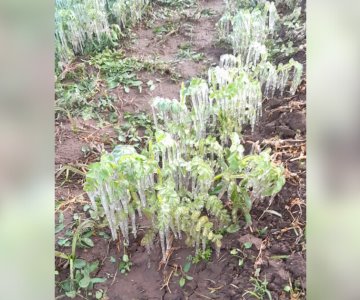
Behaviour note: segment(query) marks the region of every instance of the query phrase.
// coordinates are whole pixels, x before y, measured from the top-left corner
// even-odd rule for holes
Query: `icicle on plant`
[[[254,130],[256,119],[261,115],[261,104],[262,96],[259,82],[257,80],[250,77],[247,72],[240,68],[233,68],[223,72],[215,71],[215,78],[210,79],[212,83],[211,88],[210,99],[214,99],[214,106],[219,118],[221,130],[220,131],[224,134],[222,139],[226,144],[228,134],[234,131],[240,132],[243,124],[250,124]]]
[[[107,218],[112,235],[113,240],[117,240],[117,229],[120,229],[124,239],[127,244],[129,243],[129,218],[132,225],[132,234],[136,237],[135,215],[137,210],[141,215],[141,209],[146,206],[147,202],[145,194],[147,189],[153,190],[154,186],[153,174],[156,170],[154,164],[143,156],[136,153],[134,148],[130,146],[118,146],[112,153],[103,155],[100,162],[91,164],[88,171],[84,188],[88,194],[94,210],[98,210],[96,199],[100,200],[102,207]]]
[[[212,91],[219,89],[234,81],[235,78],[242,72],[247,72],[248,76],[254,80],[259,80],[261,85],[263,87],[263,93],[266,97],[270,96],[273,97],[276,90],[279,90],[282,95],[290,79],[291,81],[289,92],[293,95],[296,91],[301,82],[301,78],[303,71],[303,66],[292,58],[287,64],[281,64],[277,67],[264,59],[252,70],[245,69],[240,62],[240,58],[227,54],[220,57],[221,64],[223,68],[220,67],[210,68],[208,72],[209,82]]]
[[[288,64],[285,65],[281,64],[278,66],[278,80],[277,87],[280,91],[282,96],[290,76],[292,76],[290,91],[291,94],[294,95],[297,89],[301,82],[301,78],[303,70],[303,65],[298,62],[292,59],[291,59]]]
[[[56,50],[56,57],[62,63],[66,63],[76,54],[82,54],[86,43],[96,40],[100,43],[102,36],[112,40],[112,29],[116,27],[118,31],[140,20],[150,0],[134,0],[130,1],[122,0],[65,0],[56,0],[55,5],[55,28]],[[114,16],[120,26],[116,24],[109,24],[109,15]]]
[[[191,79],[190,85],[186,89],[184,93],[186,98],[187,96],[190,100],[192,105],[192,111],[191,113],[193,121],[194,130],[198,139],[205,137],[206,133],[206,124],[210,116],[213,112],[213,101],[209,97],[209,90],[208,85],[205,80],[197,78]]]
[[[170,132],[175,135],[179,136],[180,134],[179,130],[181,131],[185,127],[181,125],[188,125],[188,110],[185,104],[180,103],[176,98],[172,100],[164,98],[157,97],[153,99],[151,106],[154,120],[155,127],[158,129],[164,129]],[[162,123],[162,127],[161,128],[160,123]]]

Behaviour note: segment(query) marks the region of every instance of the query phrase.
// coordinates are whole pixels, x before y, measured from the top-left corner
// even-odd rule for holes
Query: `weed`
[[[242,250],[237,248],[235,248],[230,251],[230,253],[231,255],[238,258],[238,265],[239,267],[243,267],[244,265],[245,259],[247,258],[247,254]]]
[[[178,58],[183,59],[188,59],[192,60],[196,62],[198,62],[204,59],[205,57],[206,56],[202,53],[198,53],[194,51],[189,48],[185,49],[179,49],[177,56]]]
[[[161,37],[164,35],[168,34],[168,33],[173,31],[177,29],[175,28],[178,28],[178,25],[171,21],[167,21],[166,23],[159,26],[154,27],[153,29],[153,33],[160,37]]]
[[[262,238],[266,236],[268,231],[268,226],[264,227],[260,229],[257,229],[257,233],[260,238]]]
[[[145,145],[146,145],[148,140],[153,137],[153,122],[146,113],[141,113],[133,114],[125,112],[124,115],[124,119],[127,123],[122,124],[118,130],[118,138],[121,143],[133,145],[135,147],[139,149]]]
[[[209,262],[211,258],[212,254],[212,249],[208,247],[204,250],[206,251],[200,250],[196,253],[194,257],[192,257],[192,263],[196,264],[200,262],[200,261],[204,261]]]
[[[130,272],[132,264],[132,262],[130,260],[128,255],[126,254],[125,253],[122,257],[122,259],[119,264],[119,269],[122,274],[126,274],[126,273]]]
[[[101,278],[91,278],[90,274],[98,268],[99,262],[97,261],[90,263],[88,263],[84,260],[76,257],[76,246],[85,247],[90,247],[94,245],[87,234],[94,226],[94,222],[90,220],[86,220],[82,222],[78,218],[78,225],[75,231],[72,235],[71,250],[70,254],[62,253],[64,252],[55,251],[55,256],[66,260],[65,266],[69,266],[69,278],[68,278],[60,283],[60,287],[65,293],[67,297],[73,298],[79,293],[81,292],[81,289],[92,289],[94,284],[103,282],[107,279]],[[67,233],[71,236],[70,232]]]
[[[266,277],[262,282],[260,279],[252,277],[250,280],[252,283],[254,287],[253,291],[248,291],[248,290],[242,295],[244,296],[248,294],[249,294],[257,299],[261,299],[260,300],[264,299],[265,296],[267,296],[269,300],[272,300],[272,297],[270,292],[267,288],[268,283],[266,279]]]
[[[71,298],[75,298],[77,294],[81,293],[81,290],[93,290],[94,284],[98,283],[102,283],[106,281],[106,278],[91,277],[91,273],[95,272],[98,268],[99,264],[99,261],[96,261],[89,263],[82,259],[75,259],[73,265],[74,271],[75,271],[73,279],[69,278],[61,282],[60,285],[61,289],[65,292],[65,295]]]
[[[192,277],[187,274],[189,271],[191,267],[191,264],[192,258],[190,255],[187,259],[187,261],[182,268],[181,266],[180,268],[180,272],[181,272],[180,276],[181,276],[179,280],[179,285],[180,287],[184,287],[187,281],[189,281],[193,280],[193,277]]]
[[[174,8],[187,8],[195,6],[196,2],[195,0],[157,0],[157,1],[160,5],[167,6]]]
[[[298,300],[302,299],[305,295],[301,288],[298,286],[296,280],[295,283],[295,287],[291,281],[291,279],[289,279],[289,285],[286,285],[283,289],[284,291],[290,295],[290,299],[293,300]]]

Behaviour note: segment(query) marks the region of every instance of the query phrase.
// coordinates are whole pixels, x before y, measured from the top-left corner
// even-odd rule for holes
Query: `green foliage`
[[[92,277],[90,273],[94,273],[98,269],[99,261],[96,261],[89,263],[82,259],[75,259],[73,264],[74,272],[74,279],[68,278],[60,283],[61,288],[69,298],[74,298],[81,293],[81,290],[93,290],[94,284],[99,283],[105,282],[107,280],[104,278]]]
[[[126,254],[124,254],[120,263],[119,264],[119,269],[122,274],[126,274],[126,273],[130,272],[132,264],[132,262],[130,260],[128,255]]]
[[[126,123],[123,123],[120,127],[118,134],[119,134],[118,138],[121,143],[128,144],[133,146],[138,149],[143,148],[147,144],[148,140],[153,137],[153,123],[151,119],[148,114],[144,113],[139,113],[135,114],[124,112],[124,119]]]
[[[196,2],[195,0],[156,0],[160,5],[164,6],[168,6],[174,8],[188,8],[194,6]]]
[[[269,300],[272,300],[272,297],[270,292],[267,287],[268,283],[266,279],[266,277],[262,282],[260,279],[252,277],[250,280],[252,283],[254,287],[253,291],[247,291],[242,295],[244,296],[248,294],[256,298],[261,300],[265,299],[265,295]]]
[[[193,277],[192,277],[187,274],[189,271],[191,267],[192,258],[190,255],[187,259],[187,261],[181,269],[180,267],[180,275],[181,277],[179,281],[179,285],[181,288],[185,286],[186,282],[189,281],[193,280]]]
[[[93,244],[89,237],[84,234],[93,228],[94,222],[90,220],[86,220],[81,223],[79,219],[79,224],[75,231],[72,235],[71,250],[70,254],[62,253],[64,252],[55,251],[55,256],[56,256],[67,261],[66,265],[69,265],[69,277],[65,280],[60,283],[60,287],[65,293],[67,297],[73,298],[84,289],[93,289],[94,284],[103,282],[107,279],[103,278],[92,278],[91,274],[98,268],[99,262],[97,261],[89,263],[82,259],[78,259],[76,256],[76,250],[77,246],[93,247]]]
[[[179,49],[177,56],[178,58],[183,59],[188,59],[192,60],[196,62],[198,62],[204,59],[205,57],[203,53],[199,53],[195,51],[191,50],[191,48],[188,48],[184,49]]]
[[[126,58],[122,52],[119,52],[108,50],[102,52],[91,58],[89,64],[96,67],[100,72],[102,76],[106,78],[106,82],[109,89],[113,89],[120,85],[124,88],[125,92],[129,92],[129,87],[138,87],[141,92],[142,81],[137,78],[136,72],[140,70],[142,66],[137,60],[130,58]]]
[[[204,250],[206,251],[199,250],[197,254],[192,258],[192,263],[196,264],[202,261],[204,261],[209,262],[211,258],[212,254],[212,249],[208,247]]]

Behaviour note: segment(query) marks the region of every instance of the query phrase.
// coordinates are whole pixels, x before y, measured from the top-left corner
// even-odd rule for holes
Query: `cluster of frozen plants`
[[[265,2],[255,3],[253,8],[242,9],[240,4],[247,1],[227,1],[227,12],[219,23],[220,33],[228,37],[233,45],[234,55],[226,54],[221,57],[219,66],[209,69],[207,81],[199,78],[192,79],[188,86],[182,85],[179,100],[156,97],[152,103],[153,116],[156,129],[155,138],[139,153],[132,147],[127,145],[119,145],[110,153],[103,154],[100,161],[90,165],[86,178],[85,188],[99,217],[106,216],[114,240],[121,238],[126,246],[131,242],[130,233],[136,238],[137,232],[137,218],[147,218],[151,225],[141,242],[150,251],[158,235],[164,258],[171,245],[173,238],[180,239],[184,238],[187,245],[195,247],[195,252],[205,249],[212,242],[219,253],[223,234],[231,231],[239,225],[239,214],[245,219],[247,225],[251,224],[251,209],[254,201],[267,197],[272,197],[280,191],[285,182],[283,167],[274,162],[268,149],[259,153],[254,151],[248,155],[244,155],[244,148],[241,143],[241,133],[243,126],[250,124],[253,129],[261,111],[261,103],[264,95],[273,95],[277,90],[281,95],[289,85],[289,93],[294,94],[299,84],[302,73],[302,65],[292,60],[286,65],[273,66],[267,59],[265,43],[267,36],[273,34],[276,29],[277,13],[274,3]]]
[[[55,30],[56,52],[56,58],[61,66],[69,62],[74,56],[74,54],[84,54],[84,47],[97,47],[103,45],[110,45],[115,46],[124,29],[129,26],[140,20],[150,0],[57,0],[55,2]]]

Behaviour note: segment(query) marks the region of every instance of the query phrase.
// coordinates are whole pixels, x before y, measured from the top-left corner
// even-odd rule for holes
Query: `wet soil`
[[[96,284],[95,288],[105,290],[107,298],[112,300],[189,299],[256,299],[245,291],[253,291],[254,287],[250,279],[256,275],[262,280],[266,279],[273,299],[290,299],[290,295],[282,289],[290,283],[295,291],[291,299],[305,299],[306,285],[305,260],[306,184],[306,82],[305,77],[295,96],[286,95],[263,100],[263,114],[254,132],[246,128],[242,139],[248,151],[255,146],[262,149],[270,147],[277,160],[285,165],[286,173],[286,183],[282,191],[271,200],[267,199],[255,204],[252,212],[253,224],[250,228],[245,228],[245,223],[240,221],[241,229],[237,232],[225,236],[219,257],[213,251],[211,259],[193,265],[188,273],[193,279],[181,287],[175,270],[184,265],[188,256],[193,254],[193,249],[188,248],[180,241],[174,241],[173,245],[176,249],[170,257],[168,264],[160,269],[161,252],[158,242],[149,256],[140,243],[146,225],[140,225],[138,237],[132,241],[128,253],[133,264],[130,272],[125,275],[118,271],[119,260],[123,254],[123,247],[116,242],[106,240],[95,233],[93,240],[95,247],[88,249],[78,249],[77,256],[88,261],[100,260],[101,264],[96,276],[107,278],[106,283]],[[220,0],[200,1],[203,9],[210,8],[214,15],[197,19],[184,18],[181,24],[190,24],[193,29],[190,36],[184,25],[160,43],[153,31],[153,27],[148,28],[143,24],[134,29],[137,41],[125,50],[128,55],[149,58],[157,57],[172,64],[184,82],[194,76],[201,76],[211,64],[218,63],[220,55],[230,51],[217,46],[215,25],[224,10],[224,3]],[[56,170],[68,164],[78,166],[97,160],[102,149],[110,150],[116,140],[116,134],[112,127],[98,128],[96,122],[79,119],[72,120],[76,127],[66,119],[59,119],[56,124]],[[181,81],[173,81],[168,74],[157,74],[157,87],[153,92],[140,93],[134,89],[127,94],[120,89],[116,91],[118,98],[116,105],[120,114],[126,111],[134,112],[148,111],[150,100],[156,96],[171,98],[178,98]],[[72,175],[67,182],[62,175],[57,178],[56,199],[62,206],[65,217],[65,224],[70,223],[75,212],[84,215],[82,208],[87,199],[82,190],[83,178],[78,175]],[[179,45],[186,42],[190,42],[194,51],[204,53],[206,59],[197,63],[189,59],[180,61],[177,57]],[[239,258],[229,253],[233,249],[241,249],[243,253],[244,263],[239,267]],[[154,80],[154,75],[144,72],[139,75],[142,81]],[[69,272],[60,268],[59,281],[65,279]],[[243,249],[246,242],[252,242],[251,249]],[[87,155],[83,147],[90,147],[92,151]],[[116,263],[110,261],[111,256],[116,258]],[[158,26],[162,23],[158,21],[151,26]],[[300,59],[306,61],[304,52]],[[57,288],[56,294],[62,294]]]

